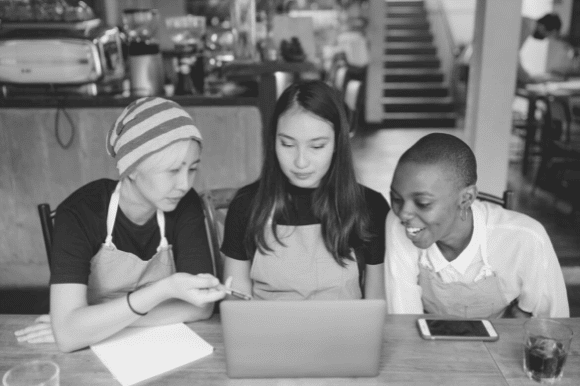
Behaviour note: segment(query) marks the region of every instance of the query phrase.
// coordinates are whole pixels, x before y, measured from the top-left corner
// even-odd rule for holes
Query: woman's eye
[[[189,171],[191,173],[195,173],[197,170],[197,168],[190,168]]]
[[[180,169],[172,169],[171,168],[170,173],[175,174],[179,173]]]
[[[321,145],[313,145],[312,148],[315,149],[321,149],[325,147],[325,145],[323,144]]]
[[[418,202],[416,203],[417,207],[421,208],[425,209],[423,208],[428,208],[431,204],[431,202]]]
[[[281,142],[281,144],[283,147],[287,147],[288,148],[293,146],[293,145],[289,143]]]

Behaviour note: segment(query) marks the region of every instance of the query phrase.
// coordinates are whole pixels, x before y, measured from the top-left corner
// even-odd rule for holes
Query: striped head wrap
[[[125,108],[109,131],[106,140],[107,152],[116,160],[121,180],[135,169],[139,163],[152,154],[160,151],[172,144],[179,141],[189,139],[195,140],[201,144],[202,138],[190,115],[178,103],[159,97],[145,97],[135,101]]]

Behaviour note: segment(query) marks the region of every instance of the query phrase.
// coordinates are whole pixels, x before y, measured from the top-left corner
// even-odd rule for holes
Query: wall
[[[464,45],[471,42],[473,38],[474,20],[476,4],[476,0],[438,0],[443,8],[445,12],[454,40],[456,46]]]
[[[75,127],[75,138],[70,148],[64,149],[57,143],[54,130],[55,110],[46,108],[33,109],[7,108],[0,110],[0,235],[0,287],[30,287],[47,285],[49,276],[46,257],[36,205],[46,202],[54,208],[65,198],[80,186],[98,178],[118,178],[113,160],[107,155],[105,147],[105,136],[108,129],[122,110],[121,108],[67,108]],[[256,106],[222,106],[218,107],[192,106],[184,108],[190,113],[204,137],[201,167],[195,183],[196,190],[229,186],[238,187],[250,182],[258,177],[261,166],[261,116]],[[60,125],[65,141],[71,131],[62,115]]]

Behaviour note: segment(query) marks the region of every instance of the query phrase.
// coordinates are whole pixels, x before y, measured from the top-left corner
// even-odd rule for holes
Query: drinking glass
[[[529,378],[541,383],[552,384],[562,378],[564,365],[569,351],[573,332],[569,327],[555,320],[537,318],[533,318],[525,322],[524,327],[524,354],[523,365],[524,371]]]
[[[12,368],[5,373],[2,380],[4,386],[59,386],[60,370],[57,364],[51,361],[45,360],[37,360],[18,365]]]

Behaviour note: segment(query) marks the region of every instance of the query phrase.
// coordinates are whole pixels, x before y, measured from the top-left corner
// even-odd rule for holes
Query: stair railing
[[[450,26],[446,11],[441,0],[425,0],[425,6],[431,27],[431,31],[433,35],[435,44],[437,48],[437,53],[441,63],[441,70],[444,75],[444,83],[449,89],[453,95],[455,77],[453,76],[454,72],[454,65],[457,49]]]

